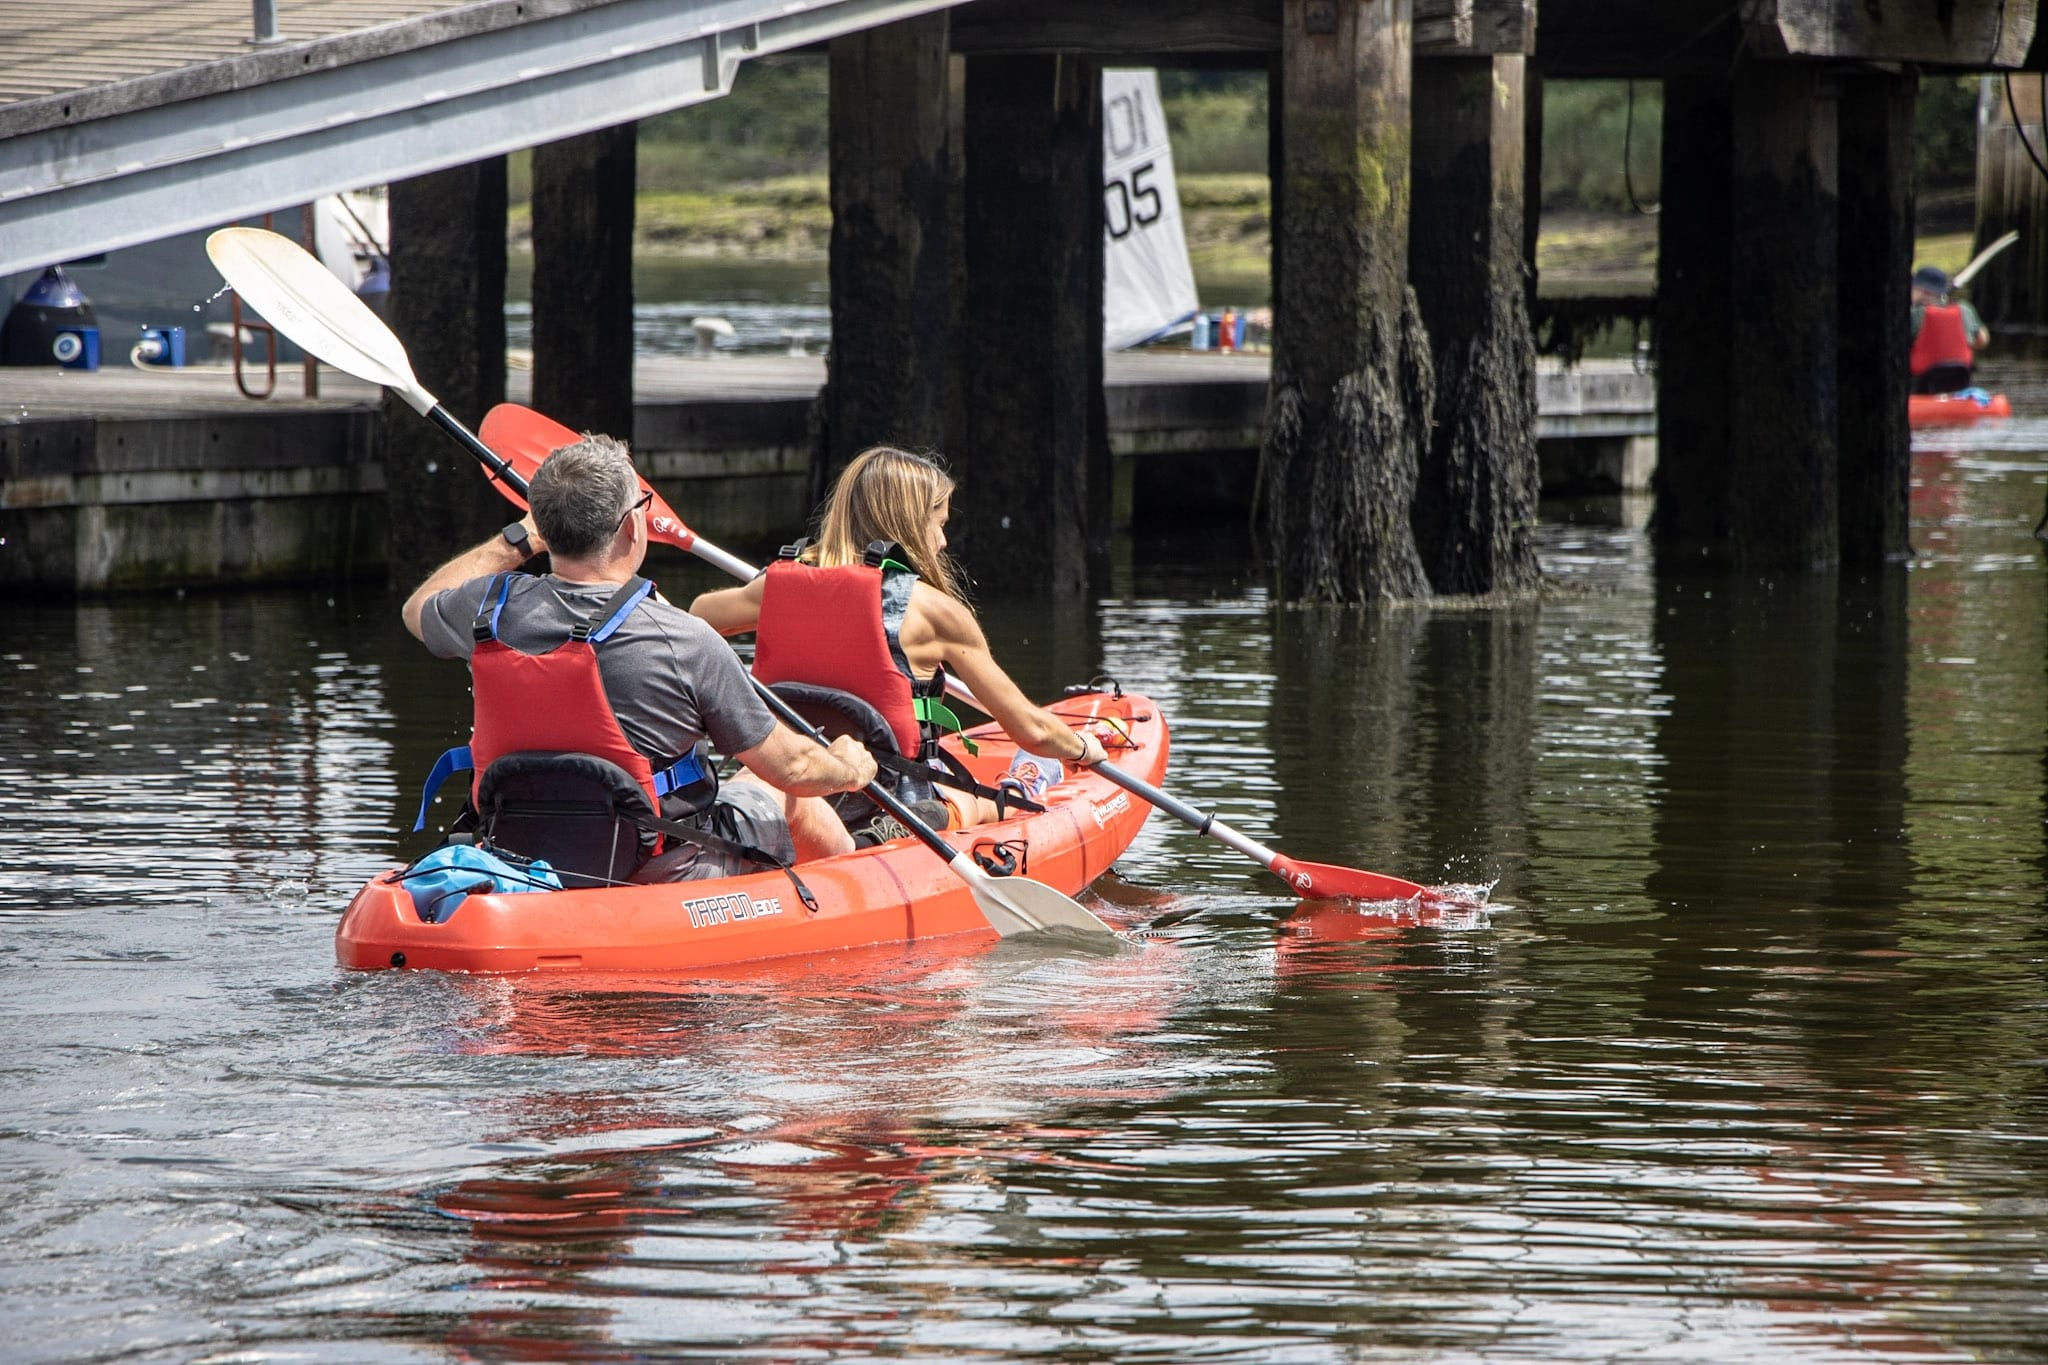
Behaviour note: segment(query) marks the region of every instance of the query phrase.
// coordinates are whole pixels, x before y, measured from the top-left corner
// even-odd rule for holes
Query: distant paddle
[[[1380,902],[1435,898],[1428,888],[1411,881],[1359,869],[1292,859],[1263,845],[1223,823],[1214,813],[1196,808],[1105,761],[1094,768],[1116,784],[1201,833],[1247,855],[1283,879],[1296,894],[1307,899],[1345,899]],[[492,408],[481,425],[480,435],[507,467],[528,478],[553,451],[580,439],[579,434],[529,407],[507,403]],[[701,538],[673,512],[666,500],[641,477],[641,488],[652,496],[650,523],[652,537],[695,555],[743,582],[753,579],[756,568]],[[949,675],[947,689],[979,710],[987,711],[964,685]],[[523,506],[523,498],[515,497],[509,483],[500,477],[499,486]]]
[[[262,229],[228,228],[209,236],[208,254],[229,284],[277,330],[334,367],[392,390],[440,426],[479,459],[503,490],[524,506],[529,480],[442,408],[414,377],[403,345],[376,315],[300,246],[277,234]],[[1004,878],[992,877],[965,852],[953,848],[885,787],[871,783],[864,792],[904,824],[965,883],[991,927],[1004,937],[1031,931],[1065,932],[1100,941],[1115,940],[1115,931],[1071,898],[1049,886],[1020,875]],[[757,695],[786,723],[823,745],[830,743],[763,684],[749,676]],[[666,503],[650,503],[650,511],[666,511]]]
[[[1951,278],[1951,289],[1961,289],[1995,257],[2018,239],[2018,230],[2010,230],[1985,248]]]

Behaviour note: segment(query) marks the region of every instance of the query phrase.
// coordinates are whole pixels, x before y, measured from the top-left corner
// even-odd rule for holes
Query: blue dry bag
[[[562,889],[561,879],[544,859],[520,865],[474,845],[452,844],[435,849],[414,864],[400,876],[422,920],[431,923],[446,922],[470,893],[511,893]]]

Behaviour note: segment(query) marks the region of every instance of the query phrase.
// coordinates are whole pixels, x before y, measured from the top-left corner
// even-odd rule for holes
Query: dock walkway
[[[0,583],[89,590],[174,581],[208,582],[298,576],[376,561],[384,480],[374,452],[375,387],[322,367],[315,399],[304,397],[301,367],[280,365],[274,395],[260,402],[242,398],[225,366],[146,370],[115,364],[93,372],[32,368],[0,369]],[[690,484],[680,502],[708,535],[737,543],[766,543],[801,521],[810,454],[810,407],[826,376],[820,356],[730,355],[713,357],[647,356],[636,361],[635,448],[644,472],[656,481]],[[1245,490],[1263,427],[1269,357],[1152,351],[1106,356],[1105,388],[1121,515],[1128,517],[1135,481],[1149,504],[1168,494],[1227,505]],[[1642,487],[1655,442],[1655,380],[1624,360],[1538,368],[1539,431],[1547,482]],[[507,375],[510,399],[527,400],[530,375],[516,368]],[[331,515],[336,499],[351,508],[346,519]]]

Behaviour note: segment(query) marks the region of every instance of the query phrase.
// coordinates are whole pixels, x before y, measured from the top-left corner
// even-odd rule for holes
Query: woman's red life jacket
[[[804,565],[787,554],[766,569],[756,634],[755,676],[764,683],[799,682],[838,689],[865,700],[883,716],[905,758],[921,757],[936,733],[921,722],[919,699],[932,693],[933,685],[916,679],[901,646],[900,633],[917,579],[915,573],[871,550],[869,564],[827,567]]]
[[[1918,376],[1937,366],[1972,367],[1974,355],[1959,305],[1928,305],[1923,309],[1921,327],[1911,350],[1909,366],[1911,375]]]

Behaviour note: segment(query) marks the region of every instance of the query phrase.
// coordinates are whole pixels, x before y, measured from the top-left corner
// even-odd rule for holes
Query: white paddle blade
[[[1958,289],[1965,287],[1993,258],[2018,239],[2018,230],[2010,230],[1979,253],[1951,279],[1951,288]]]
[[[213,232],[207,240],[207,253],[228,284],[279,332],[340,371],[391,389],[423,415],[437,404],[414,377],[403,344],[368,307],[317,260],[291,240],[262,228],[232,227]]]
[[[1038,881],[1019,876],[997,878],[988,874],[967,855],[959,852],[951,861],[952,869],[966,881],[984,915],[1002,937],[1039,932],[1082,935],[1099,940],[1117,938],[1114,930],[1071,898]]]

